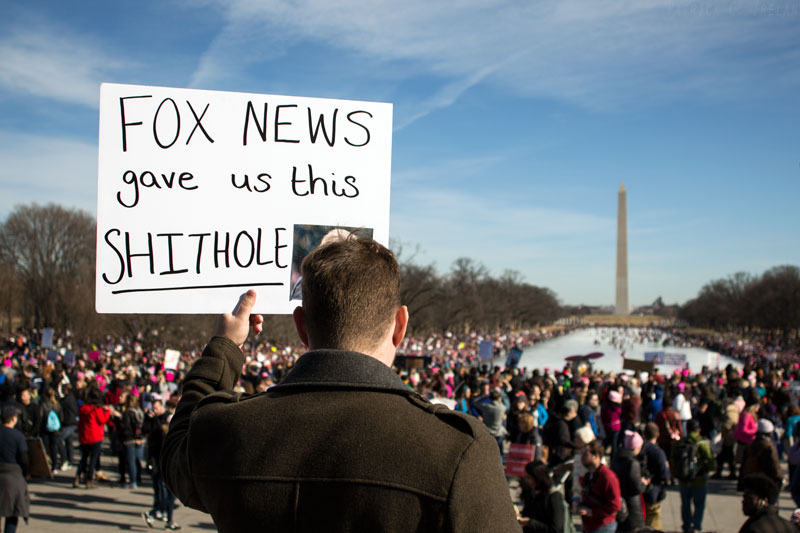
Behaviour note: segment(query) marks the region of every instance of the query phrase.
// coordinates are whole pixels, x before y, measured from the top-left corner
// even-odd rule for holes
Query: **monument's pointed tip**
[[[620,185],[620,192],[624,192],[625,190],[624,182],[621,182]]]

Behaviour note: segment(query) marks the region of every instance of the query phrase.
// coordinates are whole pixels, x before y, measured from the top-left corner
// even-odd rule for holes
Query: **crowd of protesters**
[[[522,523],[527,531],[561,531],[563,520],[550,485],[542,480],[546,468],[551,479],[563,485],[565,498],[571,501],[570,512],[580,514],[585,531],[634,531],[661,528],[660,507],[670,485],[677,485],[681,500],[682,530],[701,532],[709,477],[737,479],[737,490],[745,492],[745,503],[758,492],[757,505],[743,506],[749,517],[742,531],[795,531],[794,526],[778,517],[775,505],[781,487],[790,490],[796,505],[800,508],[800,438],[798,396],[800,388],[800,356],[773,346],[768,354],[742,349],[741,368],[707,369],[695,374],[684,368],[669,374],[617,373],[575,369],[569,364],[561,371],[503,369],[489,366],[425,371],[419,381],[435,383],[418,388],[439,402],[438,372],[453,389],[454,408],[481,417],[502,448],[503,440],[536,446],[536,461],[528,465]],[[678,345],[689,341],[676,335],[669,341]]]
[[[639,330],[639,336],[672,345],[703,347],[738,359],[743,367],[646,375],[597,371],[568,364],[562,369],[521,369],[505,367],[509,353],[575,330],[574,326],[519,333],[503,332],[408,336],[397,354],[425,358],[422,365],[398,365],[398,372],[406,384],[431,400],[481,418],[504,452],[509,443],[535,445],[535,460],[526,467],[520,523],[526,531],[560,531],[578,514],[586,531],[633,531],[660,527],[660,505],[672,483],[680,490],[683,531],[701,531],[708,478],[729,475],[743,493],[749,518],[742,531],[783,531],[775,506],[778,490],[786,486],[800,508],[800,406],[800,350],[797,343],[762,337],[750,341],[664,329]],[[41,332],[32,331],[1,337],[0,402],[3,407],[3,427],[12,427],[28,439],[41,438],[52,471],[75,470],[73,486],[91,488],[101,481],[132,489],[142,484],[143,472],[151,472],[155,503],[142,517],[149,526],[162,519],[171,530],[179,528],[172,518],[175,501],[160,478],[157,458],[171,413],[179,398],[182,376],[200,354],[203,346],[187,351],[165,368],[165,347],[145,346],[135,340],[108,339],[98,345],[80,346],[67,336],[56,336],[52,346],[41,347]],[[246,393],[260,392],[280,381],[303,351],[303,346],[258,340],[245,346],[246,360],[237,389]],[[100,465],[102,442],[108,442],[117,464]],[[27,517],[27,506],[9,508],[0,500],[0,514]],[[0,457],[0,465],[22,461],[19,447]],[[492,341],[491,361],[479,352],[484,341]],[[19,464],[21,475],[29,475],[29,464]],[[13,531],[17,521],[12,519],[5,530]]]

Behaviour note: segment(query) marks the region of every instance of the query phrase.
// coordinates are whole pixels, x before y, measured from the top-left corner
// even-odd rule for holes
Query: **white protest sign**
[[[670,353],[668,352],[664,354],[664,364],[668,365],[677,366],[684,366],[687,360],[687,355],[680,353]]]
[[[52,328],[43,328],[42,333],[41,347],[46,348],[53,348],[53,343],[54,329]]]
[[[102,84],[100,100],[97,231],[96,310],[102,313],[229,313],[241,293],[251,287],[258,292],[255,313],[290,313],[298,303],[299,263],[335,227],[359,230],[388,245],[392,115],[392,104],[110,84]]]
[[[180,359],[180,353],[178,350],[170,349],[166,349],[164,355],[164,369],[177,369],[178,363]]]

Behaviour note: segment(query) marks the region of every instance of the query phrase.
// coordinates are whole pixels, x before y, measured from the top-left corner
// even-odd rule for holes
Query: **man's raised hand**
[[[220,315],[217,324],[215,335],[228,338],[241,348],[248,336],[251,325],[253,330],[256,334],[262,332],[263,318],[261,314],[250,314],[253,308],[256,300],[256,292],[251,289],[242,295],[232,313],[227,313]]]

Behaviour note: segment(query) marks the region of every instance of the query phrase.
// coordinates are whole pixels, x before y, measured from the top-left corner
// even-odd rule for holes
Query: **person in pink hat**
[[[608,393],[601,409],[601,418],[606,434],[606,438],[603,444],[607,447],[611,447],[611,454],[613,458],[618,446],[618,439],[621,428],[621,409],[622,395],[617,390],[611,389]]]
[[[625,502],[628,512],[627,517],[619,522],[617,532],[629,532],[636,531],[644,526],[644,517],[642,495],[650,481],[642,476],[641,465],[637,457],[641,450],[644,442],[642,436],[635,431],[625,430],[623,436],[624,447],[620,449],[612,460],[611,467],[619,480],[620,492],[621,497]]]

